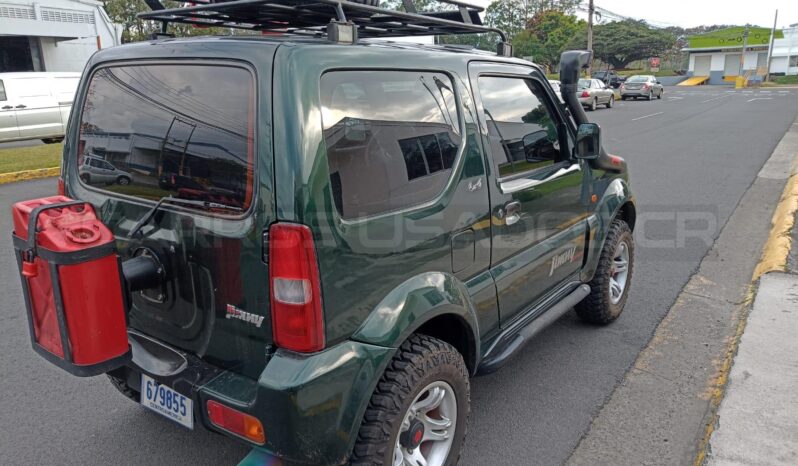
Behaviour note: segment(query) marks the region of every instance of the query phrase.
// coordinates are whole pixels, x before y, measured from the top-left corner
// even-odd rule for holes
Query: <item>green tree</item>
[[[667,31],[650,27],[644,21],[630,20],[625,20],[594,26],[593,43],[594,56],[616,69],[623,68],[631,62],[654,56],[659,56],[669,50],[676,41],[676,37]],[[567,48],[586,48],[586,31],[580,33],[567,43]]]
[[[530,56],[539,64],[554,68],[559,61],[560,56],[573,36],[577,35],[586,29],[586,23],[572,15],[555,10],[546,10],[536,14],[526,23],[526,29],[515,36],[513,42],[516,55],[521,57]]]

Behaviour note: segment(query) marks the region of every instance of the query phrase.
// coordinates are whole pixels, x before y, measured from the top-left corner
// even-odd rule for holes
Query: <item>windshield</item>
[[[580,79],[578,82],[578,89],[585,89],[590,88],[591,81],[588,79]]]
[[[81,115],[78,168],[81,181],[97,189],[153,200],[172,197],[229,206],[243,211],[251,203],[254,165],[253,82],[251,73],[243,68],[230,66],[161,64],[104,67],[93,74]]]
[[[597,72],[596,72],[592,75],[596,78],[602,78],[606,76],[607,72],[605,71],[599,71]]]
[[[638,83],[647,82],[650,78],[647,76],[636,75],[629,78],[628,78],[626,82],[631,83]]]

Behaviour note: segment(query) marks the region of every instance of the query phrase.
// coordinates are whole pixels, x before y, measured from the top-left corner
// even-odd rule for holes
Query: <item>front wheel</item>
[[[627,299],[633,273],[634,245],[631,229],[627,223],[620,219],[615,219],[611,225],[593,278],[590,283],[591,293],[574,308],[580,318],[586,322],[603,325],[611,323],[619,317],[623,310]]]
[[[467,369],[460,353],[447,343],[432,337],[417,334],[410,337],[399,349],[378,383],[367,408],[358,435],[351,460],[352,465],[417,465],[440,466],[457,464],[465,437],[470,407],[470,389]]]

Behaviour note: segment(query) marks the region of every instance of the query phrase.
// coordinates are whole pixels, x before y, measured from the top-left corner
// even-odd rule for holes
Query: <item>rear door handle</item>
[[[22,104],[18,105],[14,108],[22,109],[26,108],[26,105]]]
[[[3,110],[8,110],[14,108],[10,105],[7,105],[2,107]]]

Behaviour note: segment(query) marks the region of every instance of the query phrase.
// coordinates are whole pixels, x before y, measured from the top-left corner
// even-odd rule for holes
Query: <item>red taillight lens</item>
[[[324,348],[324,333],[319,276],[314,244],[310,229],[303,225],[278,223],[271,226],[269,232],[269,260],[272,324],[274,343],[279,347],[300,352],[313,352]]]
[[[649,85],[647,84],[643,84],[642,88],[644,89],[648,89]]]
[[[226,406],[210,399],[207,403],[207,410],[208,416],[212,424],[222,429],[245,438],[246,439],[261,445],[265,443],[265,433],[262,424],[257,418]]]
[[[57,183],[57,190],[59,195],[64,196],[65,196],[65,188],[64,181],[62,177],[59,177]]]
[[[590,97],[590,96],[589,92],[585,90],[581,93],[581,97],[585,98]]]

